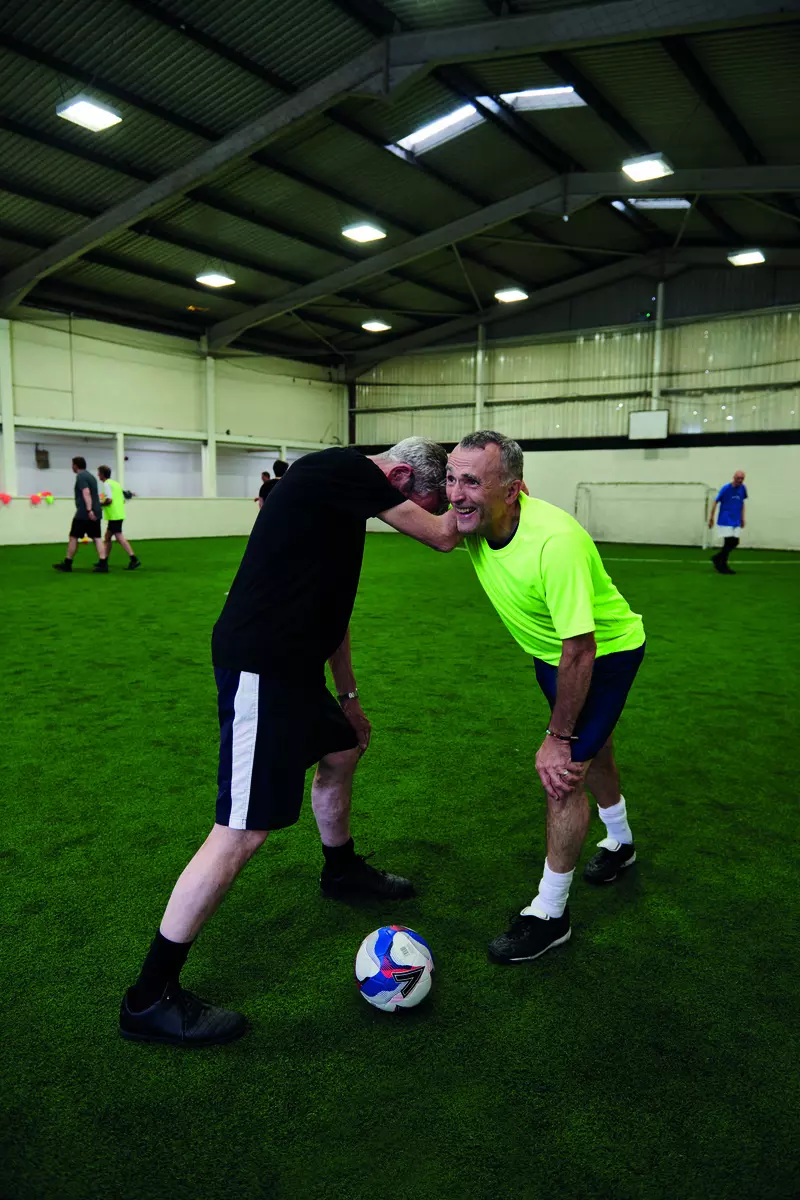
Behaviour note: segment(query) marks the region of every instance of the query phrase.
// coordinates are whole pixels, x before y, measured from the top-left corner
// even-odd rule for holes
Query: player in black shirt
[[[265,841],[269,831],[289,826],[299,819],[306,769],[318,763],[312,790],[312,806],[322,840],[324,863],[320,884],[323,896],[399,899],[414,895],[411,881],[378,870],[355,853],[349,829],[350,799],[354,770],[370,739],[370,725],[361,708],[350,658],[349,622],[360,576],[367,518],[379,516],[389,525],[438,550],[449,551],[459,541],[453,512],[437,516],[443,505],[444,449],[423,438],[410,438],[372,459],[353,449],[336,448],[300,458],[264,502],[212,638],[212,656],[218,689],[221,738],[216,823],[177,883],[138,980],[122,1000],[120,1033],[131,1040],[200,1045],[231,1041],[246,1031],[244,1016],[203,1003],[180,986],[179,975],[193,941],[247,861]],[[339,703],[325,685],[325,663],[330,663]]]

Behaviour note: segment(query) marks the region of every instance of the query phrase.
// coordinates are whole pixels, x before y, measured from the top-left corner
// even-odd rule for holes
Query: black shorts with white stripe
[[[325,684],[324,673],[299,679],[215,668],[220,728],[220,746],[216,823],[238,829],[274,830],[290,826],[298,820],[303,797],[306,770],[328,754],[358,747],[355,732]]]

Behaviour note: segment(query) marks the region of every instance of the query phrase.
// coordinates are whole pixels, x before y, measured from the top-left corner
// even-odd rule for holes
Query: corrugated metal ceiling
[[[158,0],[157,9],[138,0],[84,0],[79,12],[66,0],[33,5],[7,0],[0,18],[0,68],[4,83],[4,118],[0,118],[0,222],[0,233],[18,232],[20,245],[0,240],[2,261],[9,266],[82,225],[84,217],[125,200],[147,180],[192,159],[217,137],[249,121],[375,43],[374,35],[333,0],[309,0],[300,13],[294,1],[230,0]],[[543,137],[564,157],[595,171],[615,169],[630,148],[613,123],[589,108],[516,115],[518,137],[487,123],[421,156],[416,169],[381,148],[465,102],[452,88],[431,75],[404,89],[391,103],[356,97],[290,128],[269,143],[261,164],[248,159],[228,166],[201,190],[205,200],[177,197],[156,215],[157,237],[131,231],[112,238],[99,250],[142,272],[138,275],[87,261],[62,270],[45,286],[66,291],[71,284],[181,315],[198,297],[193,275],[205,254],[236,262],[236,289],[251,299],[275,296],[395,245],[547,178],[553,171],[524,139]],[[570,58],[643,139],[682,166],[737,166],[742,155],[660,45],[642,43],[571,51]],[[768,162],[797,162],[796,112],[800,110],[799,25],[705,34],[688,41],[696,57]],[[683,229],[683,213],[650,213],[638,226],[597,203],[565,224],[540,212],[496,230],[507,238],[549,237],[576,245],[639,253],[659,238],[721,242],[720,225],[695,211]],[[365,305],[449,312],[465,312],[474,304],[452,251],[447,248],[355,289]],[[483,299],[514,274],[534,286],[610,259],[477,238],[460,247],[470,278]],[[535,54],[467,64],[476,95],[553,84],[560,77]],[[494,19],[486,0],[390,0],[389,6],[404,28],[429,28]],[[713,210],[745,239],[798,240],[798,223],[739,199],[714,200]],[[97,137],[58,119],[54,105],[75,90],[94,90],[123,113],[123,124]],[[363,312],[342,297],[315,305],[316,319],[362,347],[375,342],[358,329]],[[359,218],[374,218],[388,230],[387,241],[359,249],[341,240],[341,226]],[[242,309],[231,292],[208,295],[209,320]],[[513,0],[513,12],[541,12],[574,7],[556,0]],[[265,336],[292,325],[293,346],[303,329],[293,317],[265,327]],[[394,333],[420,327],[412,315],[393,320]],[[197,42],[217,38],[217,49]]]

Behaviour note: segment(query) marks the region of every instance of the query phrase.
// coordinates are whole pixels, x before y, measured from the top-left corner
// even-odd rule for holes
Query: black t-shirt
[[[278,487],[272,489],[258,515],[243,558],[212,636],[212,659],[215,667],[266,674],[278,669],[319,669],[343,641],[353,608],[362,564],[366,519],[402,503],[406,498],[390,484],[381,470],[360,452],[347,448],[336,448],[310,454],[295,462]]]
[[[277,479],[271,479],[263,482],[259,490],[259,497],[263,500],[265,500],[278,481]]]
[[[97,480],[95,476],[86,469],[82,469],[76,474],[75,485],[76,519],[88,519],[88,513],[83,495],[83,489],[88,488],[90,492],[91,506],[95,519],[99,520],[101,512]]]

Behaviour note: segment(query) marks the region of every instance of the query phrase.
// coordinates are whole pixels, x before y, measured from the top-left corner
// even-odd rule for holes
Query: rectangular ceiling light
[[[100,132],[121,122],[122,118],[120,113],[110,107],[95,100],[85,94],[79,94],[57,105],[56,111],[58,116],[94,132]]]
[[[484,118],[472,104],[467,104],[440,118],[424,126],[396,143],[402,150],[419,153],[429,150],[448,141],[482,122]]]
[[[730,263],[735,266],[743,266],[763,264],[766,261],[763,252],[757,249],[751,249],[731,253],[727,256]]]
[[[391,325],[379,319],[373,319],[363,322],[361,327],[366,331],[374,333],[384,332],[391,329]]]
[[[501,94],[500,98],[517,111],[541,111],[586,106],[586,103],[570,84],[549,87],[537,88],[516,92]]]
[[[687,198],[675,197],[643,197],[639,198],[628,198],[626,202],[629,206],[639,210],[685,210],[691,208],[691,203]]]
[[[647,154],[623,160],[622,170],[633,182],[642,182],[659,179],[673,174],[674,170],[666,158],[660,154]]]
[[[511,303],[521,301],[527,299],[528,295],[525,291],[518,287],[509,287],[504,289],[499,290],[494,293],[496,299],[502,303]]]
[[[366,222],[362,222],[341,229],[343,236],[358,243],[367,243],[385,238],[387,233],[379,227],[371,223]]]
[[[235,280],[226,274],[219,272],[210,271],[201,273],[196,276],[196,281],[207,286],[216,288],[225,287],[234,284]]]

